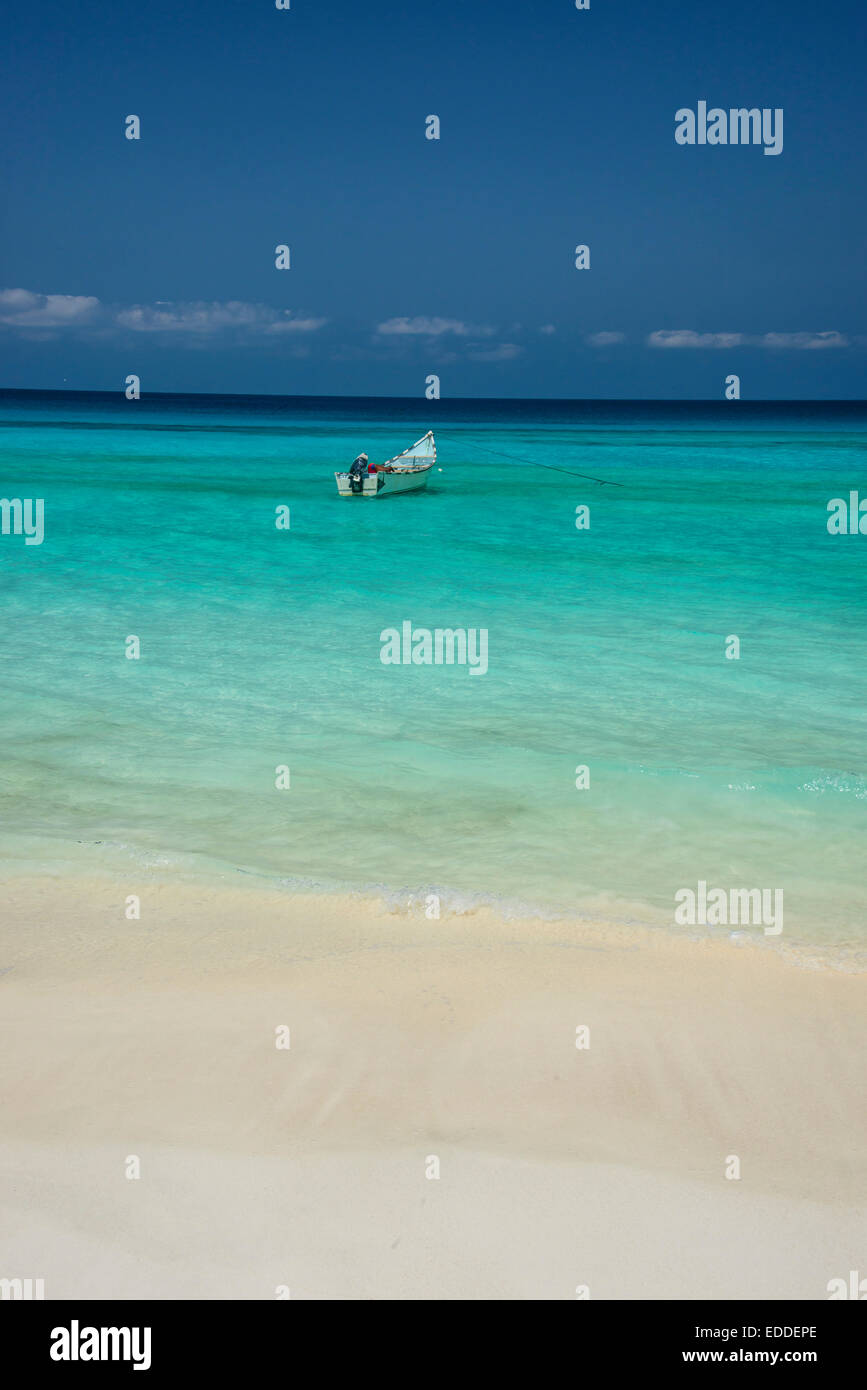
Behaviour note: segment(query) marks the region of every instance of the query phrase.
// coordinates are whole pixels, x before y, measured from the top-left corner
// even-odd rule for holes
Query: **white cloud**
[[[299,333],[308,333],[317,331],[329,321],[324,317],[309,317],[307,318],[286,318],[276,320],[267,326],[264,331],[270,334]],[[290,311],[283,311],[288,315]]]
[[[849,346],[849,341],[844,334],[834,331],[823,331],[825,332],[767,333],[757,340],[759,346],[770,348],[790,348],[808,350],[828,348],[840,348]]]
[[[197,345],[218,334],[232,334],[237,340],[265,336],[303,335],[315,332],[327,322],[326,318],[296,315],[291,311],[241,301],[185,302],[159,301],[151,305],[105,306],[95,297],[35,293],[24,289],[0,289],[0,327],[18,331],[25,336],[40,338],[53,337],[59,330],[78,330],[102,336],[110,332],[129,331],[136,333],[171,334]]]
[[[539,333],[545,335],[550,335],[555,333],[557,328],[551,323],[540,326]]]
[[[9,289],[0,291],[0,325],[25,330],[35,329],[40,330],[77,326],[92,321],[100,308],[99,301],[96,297],[36,293],[22,289]]]
[[[240,301],[200,302],[159,302],[154,305],[138,305],[116,312],[115,320],[118,325],[136,332],[181,334],[210,336],[228,331],[267,335],[314,332],[325,324],[325,318],[293,318],[289,310],[279,311],[264,305]]]
[[[493,347],[487,348],[469,349],[466,355],[470,360],[491,362],[511,360],[521,354],[524,350],[521,346],[513,343],[505,342]]]
[[[396,317],[379,324],[375,332],[381,335],[405,335],[434,337],[449,334],[465,337],[492,336],[496,330],[492,327],[470,325],[460,320],[438,317],[416,316],[414,317]]]
[[[585,340],[589,345],[596,347],[604,347],[619,344],[625,341],[625,333],[614,331],[600,331],[587,336]]]
[[[682,330],[660,330],[650,334],[647,341],[650,346],[661,348],[691,348],[722,349],[740,346],[745,342],[744,336],[738,333],[724,332],[702,333],[684,329]]]
[[[783,333],[770,332],[760,335],[721,332],[711,333],[699,333],[692,330],[660,330],[649,335],[647,342],[651,347],[672,348],[699,348],[724,349],[736,347],[755,347],[773,349],[796,349],[805,350],[848,347],[850,343],[846,336],[836,331]]]

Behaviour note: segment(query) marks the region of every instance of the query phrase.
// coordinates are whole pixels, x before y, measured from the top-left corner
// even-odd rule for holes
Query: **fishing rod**
[[[478,449],[493,456],[507,459],[530,466],[538,466],[597,483],[603,486],[610,486],[625,487],[626,485],[609,480],[604,480],[592,475],[588,475],[572,470],[544,463],[537,460],[531,460],[493,450],[477,444],[470,443],[468,447]],[[438,434],[444,437],[450,437],[458,442],[461,442],[458,436],[454,435],[447,431],[437,430]]]

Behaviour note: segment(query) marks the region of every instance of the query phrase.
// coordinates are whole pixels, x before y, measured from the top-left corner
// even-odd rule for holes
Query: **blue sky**
[[[439,375],[443,396],[722,398],[726,375],[737,373],[743,398],[863,398],[867,347],[865,288],[867,27],[860,2],[735,0],[723,5],[596,0],[583,12],[570,0],[403,0],[293,0],[287,12],[267,0],[129,4],[47,2],[11,10],[5,22],[12,55],[0,94],[3,131],[0,206],[0,386],[119,390],[130,372],[149,390],[422,396],[427,374]],[[784,109],[784,151],[768,157],[760,146],[680,146],[674,139],[676,110],[708,106]],[[141,140],[126,140],[123,122],[130,113],[141,117]],[[276,245],[290,245],[291,269],[275,269]],[[574,269],[577,244],[590,246],[590,269]],[[441,139],[425,139],[425,120],[439,116]]]

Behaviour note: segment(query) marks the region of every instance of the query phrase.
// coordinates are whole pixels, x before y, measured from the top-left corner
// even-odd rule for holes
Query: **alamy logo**
[[[826,1288],[829,1295],[829,1301],[844,1300],[849,1299],[859,1301],[867,1300],[867,1279],[860,1278],[858,1270],[850,1270],[848,1284],[844,1278],[834,1278],[828,1281]]]
[[[1,498],[0,503],[0,529],[3,535],[25,535],[25,545],[41,545],[44,538],[44,499],[39,499]]]
[[[697,112],[689,108],[681,108],[675,112],[675,141],[681,145],[756,145],[763,144],[765,155],[779,155],[783,149],[783,108],[754,108],[708,109],[706,101],[702,100],[697,103]]]
[[[833,535],[848,535],[867,534],[867,498],[860,500],[858,491],[852,489],[847,500],[843,498],[833,498],[827,504],[828,517],[826,530]]]
[[[708,890],[707,881],[698,881],[697,890],[682,888],[675,893],[675,922],[679,925],[762,925],[766,936],[777,935],[783,931],[783,889],[774,889],[712,888]]]
[[[44,1300],[44,1278],[12,1279],[0,1278],[0,1300],[7,1301],[19,1301]]]
[[[52,1329],[51,1336],[50,1357],[56,1361],[132,1361],[134,1371],[147,1370],[151,1367],[151,1327],[100,1327],[90,1326],[80,1327],[79,1320],[72,1320],[69,1327],[58,1326]]]
[[[380,635],[381,646],[380,659],[383,664],[404,665],[469,665],[471,675],[485,674],[488,668],[488,629],[441,629],[413,628],[411,621],[405,620],[400,628],[385,628]]]

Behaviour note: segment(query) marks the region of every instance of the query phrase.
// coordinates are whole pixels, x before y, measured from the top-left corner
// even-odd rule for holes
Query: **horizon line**
[[[867,397],[827,397],[805,398],[758,397],[733,401],[718,397],[659,397],[532,396],[524,397],[509,396],[450,396],[433,400],[424,399],[424,406],[435,410],[441,405],[463,403],[570,404],[657,404],[664,405],[679,404],[741,406],[772,404],[777,405],[867,405]],[[315,400],[344,401],[418,401],[417,395],[366,395],[350,394],[205,391],[148,391],[140,396],[140,401],[153,398],[255,399],[297,401]],[[126,397],[122,387],[110,389],[92,388],[0,386],[0,395],[13,394]]]

